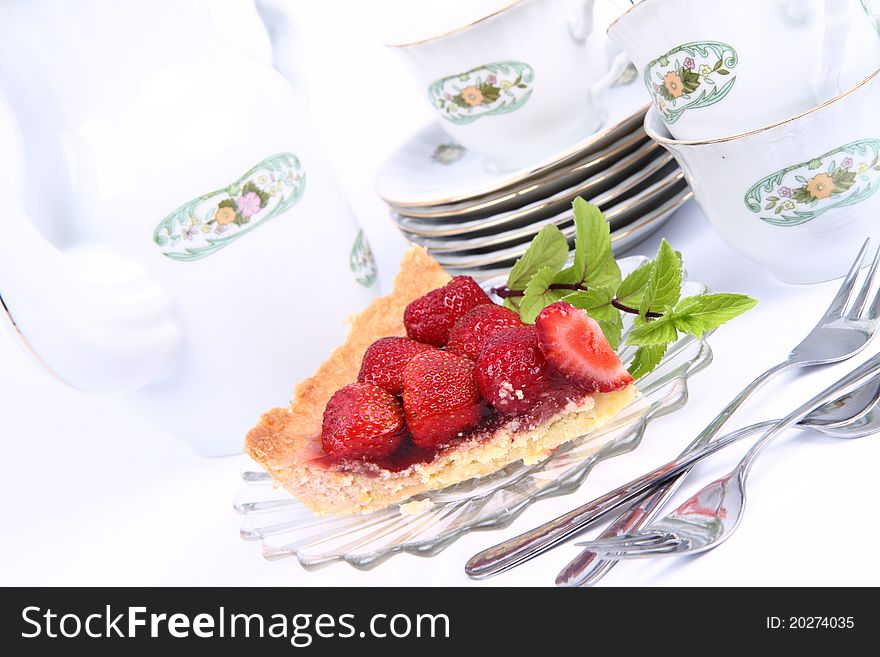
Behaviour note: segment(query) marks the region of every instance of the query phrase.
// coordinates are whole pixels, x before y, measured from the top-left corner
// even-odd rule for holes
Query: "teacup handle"
[[[576,6],[576,10],[570,21],[570,31],[572,36],[575,40],[583,42],[589,37],[593,30],[594,22],[594,10],[595,0],[582,0]],[[624,13],[640,0],[607,0],[618,12],[620,16]]]
[[[823,47],[819,64],[811,75],[810,80],[815,102],[821,103],[837,95],[841,92],[839,77],[846,57],[847,43],[847,36],[851,28],[850,15],[848,11],[847,3],[836,0],[825,0]]]
[[[610,69],[591,85],[590,92],[594,101],[603,93],[616,82],[630,63],[630,59],[626,52],[621,52],[617,54],[612,62]]]
[[[571,36],[577,41],[584,43],[593,31],[594,23],[594,10],[595,0],[582,0],[578,5],[578,10],[570,25]],[[590,88],[591,97],[594,101],[616,81],[630,63],[630,57],[624,52],[619,52],[615,57],[608,71],[592,84]],[[611,4],[617,8],[621,14],[634,4],[631,0],[611,0]]]

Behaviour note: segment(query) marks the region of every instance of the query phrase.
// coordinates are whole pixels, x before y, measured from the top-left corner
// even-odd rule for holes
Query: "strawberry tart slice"
[[[636,396],[633,380],[593,319],[562,300],[543,308],[534,325],[522,323],[517,313],[495,304],[472,278],[460,276],[451,279],[424,249],[415,246],[406,253],[392,293],[377,300],[352,319],[349,337],[310,378],[296,386],[292,405],[267,412],[246,438],[246,451],[266,469],[276,481],[317,514],[361,514],[404,502],[413,496],[495,472],[513,462],[538,463],[563,444],[601,426]]]

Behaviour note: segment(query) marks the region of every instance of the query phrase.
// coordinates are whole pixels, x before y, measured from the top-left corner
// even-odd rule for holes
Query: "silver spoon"
[[[746,500],[745,487],[749,471],[756,458],[771,441],[798,421],[797,414],[802,408],[772,425],[747,453],[732,472],[706,486],[665,517],[652,522],[642,532],[586,543],[592,551],[613,555],[615,559],[648,557],[668,554],[697,553],[713,549],[729,538],[739,526],[744,512]],[[880,411],[876,402],[865,407],[865,401],[880,394],[880,382],[873,377],[859,388],[831,403],[839,403],[841,408],[860,409],[857,401],[861,399],[862,411],[854,413],[850,421],[833,421],[813,427],[829,435],[845,438],[856,438],[880,432]]]

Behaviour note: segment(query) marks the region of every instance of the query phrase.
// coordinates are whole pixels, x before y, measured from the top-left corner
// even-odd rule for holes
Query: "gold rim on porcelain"
[[[420,236],[412,241],[427,247],[433,252],[439,253],[487,247],[535,234],[546,225],[564,223],[571,220],[570,208],[542,221],[486,236],[453,240],[432,239]],[[612,221],[632,207],[633,203],[637,204],[666,189],[672,184],[683,177],[681,170],[676,170],[634,196],[615,205],[605,216],[607,220]],[[600,206],[607,204],[622,192],[640,184],[647,178],[657,173],[674,161],[671,154],[668,159],[631,184],[624,190],[620,190],[616,187],[589,201],[593,204]],[[657,158],[658,162],[666,158]],[[663,184],[659,188],[653,186]]]
[[[395,209],[404,209],[412,207],[428,207],[458,203],[474,199],[479,199],[489,194],[499,193],[538,175],[550,172],[559,167],[568,165],[579,155],[585,156],[590,154],[591,150],[596,144],[619,132],[621,137],[627,134],[641,130],[641,121],[651,104],[647,104],[602,133],[593,133],[565,152],[557,156],[550,162],[545,161],[531,169],[525,170],[515,177],[504,180],[502,184],[491,186],[455,197],[432,200],[428,202],[406,202],[396,201],[380,195],[384,201]],[[632,127],[627,127],[634,123]]]
[[[528,249],[528,242],[510,247],[504,250],[493,253],[454,256],[450,257],[463,259],[464,261],[448,260],[449,254],[432,254],[443,267],[473,267],[484,266],[520,257]],[[678,176],[668,184],[657,190],[652,196],[661,196],[684,181],[683,175],[680,171]],[[637,202],[631,203],[614,214],[619,214],[640,204],[649,202],[651,197],[641,199]],[[573,225],[561,230],[568,238],[573,236]],[[682,192],[689,191],[686,183],[682,188]],[[648,210],[649,215],[656,210]],[[571,232],[570,236],[566,231]],[[473,258],[478,260],[468,260]]]
[[[647,151],[651,156],[644,156],[622,168],[603,171],[598,178],[591,178],[584,184],[575,189],[568,187],[554,195],[555,198],[535,207],[513,210],[493,216],[470,220],[466,222],[438,224],[430,226],[407,221],[407,217],[398,214],[392,216],[399,230],[406,233],[423,237],[438,238],[463,236],[474,231],[492,228],[501,228],[507,224],[523,219],[534,213],[555,205],[563,204],[573,196],[585,193],[611,176],[618,175],[632,169],[636,169],[627,177],[631,177],[643,170],[653,167],[661,160],[672,161],[672,155],[653,142],[648,142],[661,152],[654,155],[654,148]]]
[[[532,193],[577,171],[583,167],[579,166],[575,168],[561,171],[560,175],[539,179],[526,187],[496,198],[491,198],[485,202],[441,212],[422,212],[407,209],[406,213],[397,213],[406,219],[433,221],[431,220],[452,216],[465,217],[470,214],[489,209],[496,205],[513,200],[520,196]],[[640,136],[636,139],[637,147],[632,151],[624,155],[617,161],[613,163],[614,168],[601,173],[600,178],[597,173],[580,182],[585,185],[591,181],[600,182],[606,175],[610,175],[618,166],[626,167],[635,165],[642,159],[647,157],[650,152],[659,147],[653,140],[646,139],[646,135],[641,135],[642,129],[629,134]],[[613,154],[633,144],[633,140],[628,140],[625,144],[621,144],[609,154]],[[627,158],[633,158],[632,160],[624,163]],[[641,139],[645,143],[638,143]],[[622,140],[630,135],[625,135]]]
[[[475,229],[491,228],[525,216],[537,209],[535,208],[512,210],[516,215],[508,215],[502,212],[494,217],[471,219],[467,221],[450,223],[421,222],[421,218],[414,218],[415,222],[407,221],[408,215],[393,212],[392,217],[395,223],[400,230],[411,234],[438,237],[461,235],[470,232]],[[632,143],[628,143],[614,150],[568,171],[554,180],[573,174],[579,169],[589,169],[600,165],[610,157],[615,157],[624,146],[629,147]],[[643,147],[648,147],[639,159],[633,162],[628,163],[625,168],[637,166],[643,157],[646,161],[652,161],[658,158],[651,156],[658,147],[650,139],[645,139],[645,143],[631,153],[635,153]],[[614,167],[606,171],[601,171],[596,174],[604,178],[618,172]],[[533,185],[525,189],[523,193],[538,190],[544,185]],[[581,184],[587,189],[593,184],[593,175]],[[550,201],[542,207],[559,201]],[[612,167],[618,163],[613,161]]]
[[[737,140],[773,130],[779,127],[799,120],[821,110],[854,93],[871,82],[880,75],[880,67],[868,77],[856,85],[832,98],[801,113],[787,119],[759,128],[729,136],[702,140],[678,140],[665,137],[649,131],[647,120],[645,124],[645,130],[651,138],[659,143],[674,146],[684,145],[689,146],[723,143]],[[657,112],[652,107],[651,112]]]
[[[515,0],[491,13],[460,26],[452,29],[440,34],[434,35],[417,40],[401,43],[385,43],[386,46],[392,48],[402,48],[422,44],[441,39],[469,28],[494,17],[522,3],[525,0]]]
[[[666,218],[693,197],[693,191],[686,187],[682,195],[673,197],[640,219],[611,233],[612,246],[615,242],[625,239],[655,223]],[[456,274],[464,274],[469,272],[474,278],[503,275],[510,271],[511,264],[482,269],[468,265],[444,265],[445,269]],[[511,261],[521,256],[516,255],[505,259]]]
[[[4,311],[10,322],[13,329],[21,340],[25,348],[46,371],[61,383],[66,383],[62,377],[54,370],[47,363],[36,351],[26,337],[13,317],[4,299],[0,296],[0,307]]]

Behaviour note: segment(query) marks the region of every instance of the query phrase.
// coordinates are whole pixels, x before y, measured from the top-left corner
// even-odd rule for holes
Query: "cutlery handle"
[[[687,471],[672,480],[657,486],[622,514],[599,535],[598,540],[636,533],[653,519],[663,505],[674,493],[685,479]],[[556,582],[558,586],[576,587],[594,583],[600,579],[617,564],[618,560],[611,558],[605,558],[586,548],[570,562],[557,575]],[[765,430],[774,425],[778,421],[765,421],[737,430],[735,440]]]
[[[739,471],[740,478],[744,480],[758,454],[774,439],[790,427],[801,421],[816,409],[843,394],[848,394],[880,374],[880,354],[877,354],[857,368],[780,420],[753,425],[732,433],[688,455],[684,460],[698,460],[717,450],[709,449],[722,443],[726,444],[760,429],[767,429],[759,440],[753,445],[742,459],[734,472]],[[635,513],[627,512],[602,534],[601,538],[629,533],[625,526],[637,530],[646,525],[655,514],[657,507],[649,507],[659,496],[661,503],[666,497],[667,484],[676,487],[676,480],[668,478],[638,506]],[[587,549],[558,574],[557,583],[573,586],[586,581],[595,581],[614,566],[615,560],[600,560],[592,570],[589,565],[594,562],[596,555]],[[675,467],[683,473],[692,466]],[[679,476],[678,481],[682,480],[684,476]]]
[[[675,492],[688,474],[684,471],[679,477],[657,486],[647,495],[629,508],[599,536],[603,539],[636,532],[647,524],[664,504]],[[682,456],[707,443],[718,434],[721,428],[746,400],[769,380],[792,365],[790,361],[786,360],[770,368],[758,376],[739,393],[682,452]],[[613,559],[599,559],[597,554],[586,548],[559,572],[555,583],[560,586],[580,586],[598,581],[618,562]],[[740,438],[751,434],[762,428],[767,429],[773,422],[765,422],[740,430]]]
[[[668,464],[593,501],[575,509],[530,531],[491,547],[473,556],[465,566],[466,573],[473,578],[484,578],[511,568],[551,548],[573,534],[584,529],[592,523],[618,507],[637,498],[639,494],[632,491],[632,486],[640,482],[651,484],[640,488],[638,493],[658,484],[656,473],[672,464]],[[719,414],[687,447],[674,464],[698,450],[711,440],[735,411],[744,403],[746,399],[771,378],[794,364],[787,360],[772,367],[757,377],[736,396]],[[663,498],[656,500],[657,505],[662,502]],[[672,478],[667,476],[664,481]]]
[[[480,552],[467,562],[464,570],[471,578],[480,579],[497,574],[528,560],[563,541],[620,506],[633,501],[655,486],[671,480],[688,469],[696,462],[722,449],[743,436],[741,432],[735,432],[692,451],[594,500],[534,529]]]

